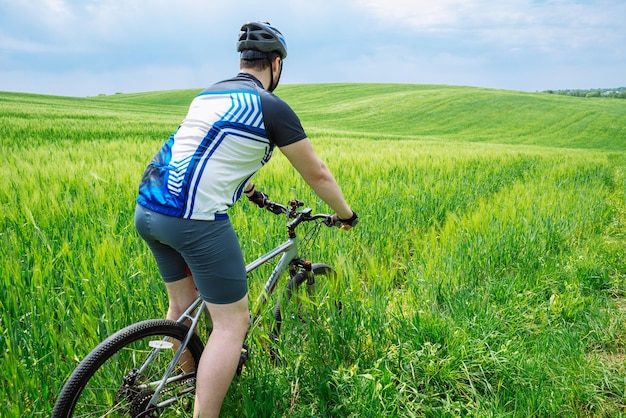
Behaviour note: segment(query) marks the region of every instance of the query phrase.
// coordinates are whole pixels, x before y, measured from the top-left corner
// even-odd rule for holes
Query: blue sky
[[[206,0],[0,0],[0,90],[76,96],[204,87],[238,72],[238,57],[234,47],[241,23],[253,20],[269,21],[286,35],[289,51],[282,79],[282,83],[369,82],[460,85],[540,92],[548,89],[626,87],[626,0],[278,0],[221,2]]]

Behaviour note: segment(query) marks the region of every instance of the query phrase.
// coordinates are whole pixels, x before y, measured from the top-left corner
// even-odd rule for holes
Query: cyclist
[[[203,91],[192,101],[186,117],[149,163],[140,183],[135,214],[136,229],[152,251],[169,296],[168,319],[177,319],[199,293],[205,301],[213,321],[213,331],[202,355],[197,373],[194,417],[218,416],[225,396],[236,370],[242,346],[249,324],[246,270],[240,246],[226,211],[244,194],[254,203],[263,208],[267,196],[256,189],[251,178],[269,159],[277,146],[315,193],[335,211],[333,219],[340,228],[349,229],[357,223],[358,217],[349,206],[332,174],[316,154],[295,113],[288,105],[272,93],[279,83],[287,48],[283,34],[268,23],[252,22],[241,26],[236,48],[240,55],[240,72],[236,77],[217,83]]]

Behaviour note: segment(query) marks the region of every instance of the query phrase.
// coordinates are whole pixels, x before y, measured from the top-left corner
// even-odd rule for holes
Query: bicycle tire
[[[307,298],[309,301],[314,300],[318,293],[316,288],[317,284],[316,278],[321,277],[336,277],[336,271],[330,266],[323,263],[315,263],[312,265],[313,283],[307,283],[308,275],[306,271],[302,270],[296,273],[288,282],[283,299],[277,302],[273,310],[274,321],[271,332],[271,337],[274,342],[278,342],[280,335],[282,325],[284,321],[283,316],[283,312],[287,310],[289,305],[294,305],[293,300],[295,295],[302,293],[298,290],[304,285],[307,289]],[[295,318],[297,316],[304,321],[302,317],[303,313],[297,313],[298,308],[291,309],[291,316]],[[270,352],[273,362],[276,363],[279,358],[278,352],[275,349]],[[341,302],[335,302],[334,305],[341,311]],[[319,312],[313,312],[308,314],[319,316]],[[305,320],[314,319],[310,317]],[[317,305],[313,302],[312,305]]]
[[[151,417],[154,409],[145,411],[154,391],[150,388],[160,381],[176,352],[174,345],[169,339],[183,341],[190,328],[171,320],[161,319],[154,319],[140,322],[129,326],[115,333],[103,341],[88,354],[74,370],[62,388],[53,409],[52,418],[104,416]],[[175,369],[169,380],[160,393],[159,402],[163,402],[167,396],[172,403],[158,409],[158,417],[168,417],[167,411],[171,411],[174,417],[173,405],[193,407],[195,388],[195,373],[204,347],[199,337],[194,333],[187,346],[187,358],[194,363],[185,374],[180,368]],[[154,358],[150,360],[141,375],[137,374],[137,368],[141,366],[150,352],[155,351],[155,347],[159,348]]]

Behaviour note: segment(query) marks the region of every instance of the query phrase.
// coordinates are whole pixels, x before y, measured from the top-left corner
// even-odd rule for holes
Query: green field
[[[273,367],[253,334],[251,358],[243,375],[234,381],[223,408],[224,416],[321,417],[626,417],[626,101],[450,86],[369,84],[284,85],[276,92],[296,109],[319,155],[327,162],[362,221],[353,231],[323,230],[314,259],[334,265],[340,273],[330,287],[343,304],[343,314],[284,350],[286,365]],[[138,320],[164,316],[167,300],[152,257],[132,226],[136,188],[146,163],[181,121],[196,90],[76,98],[0,93],[0,203],[3,215],[0,225],[0,374],[0,417],[49,416],[57,393],[76,363],[107,335]],[[233,208],[231,216],[248,259],[265,251],[283,238],[283,221],[242,201]],[[258,174],[254,182],[274,200],[283,201],[297,197],[319,211],[327,211],[277,151],[271,163]],[[263,277],[250,277],[250,287],[257,290]]]

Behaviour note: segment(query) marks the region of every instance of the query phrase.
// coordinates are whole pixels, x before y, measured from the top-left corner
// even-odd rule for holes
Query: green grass
[[[340,272],[337,282],[327,284],[343,303],[343,314],[306,333],[308,337],[284,347],[285,367],[273,368],[264,353],[261,333],[252,336],[252,356],[243,375],[234,382],[224,405],[224,416],[255,416],[582,417],[626,416],[626,172],[626,101],[593,100],[543,94],[444,86],[347,84],[283,86],[277,92],[296,109],[318,152],[331,168],[362,221],[352,232],[323,230],[314,260],[329,262]],[[0,93],[1,203],[0,244],[0,371],[1,417],[48,416],[60,387],[77,362],[102,339],[119,328],[142,319],[163,316],[166,304],[164,289],[151,256],[131,226],[136,188],[146,162],[185,116],[187,104],[198,90],[75,98]],[[278,243],[284,228],[280,220],[243,202],[234,207],[231,215],[248,259]],[[321,212],[327,210],[278,153],[254,181],[276,201],[299,197]],[[250,277],[250,289],[258,289],[263,277]]]

